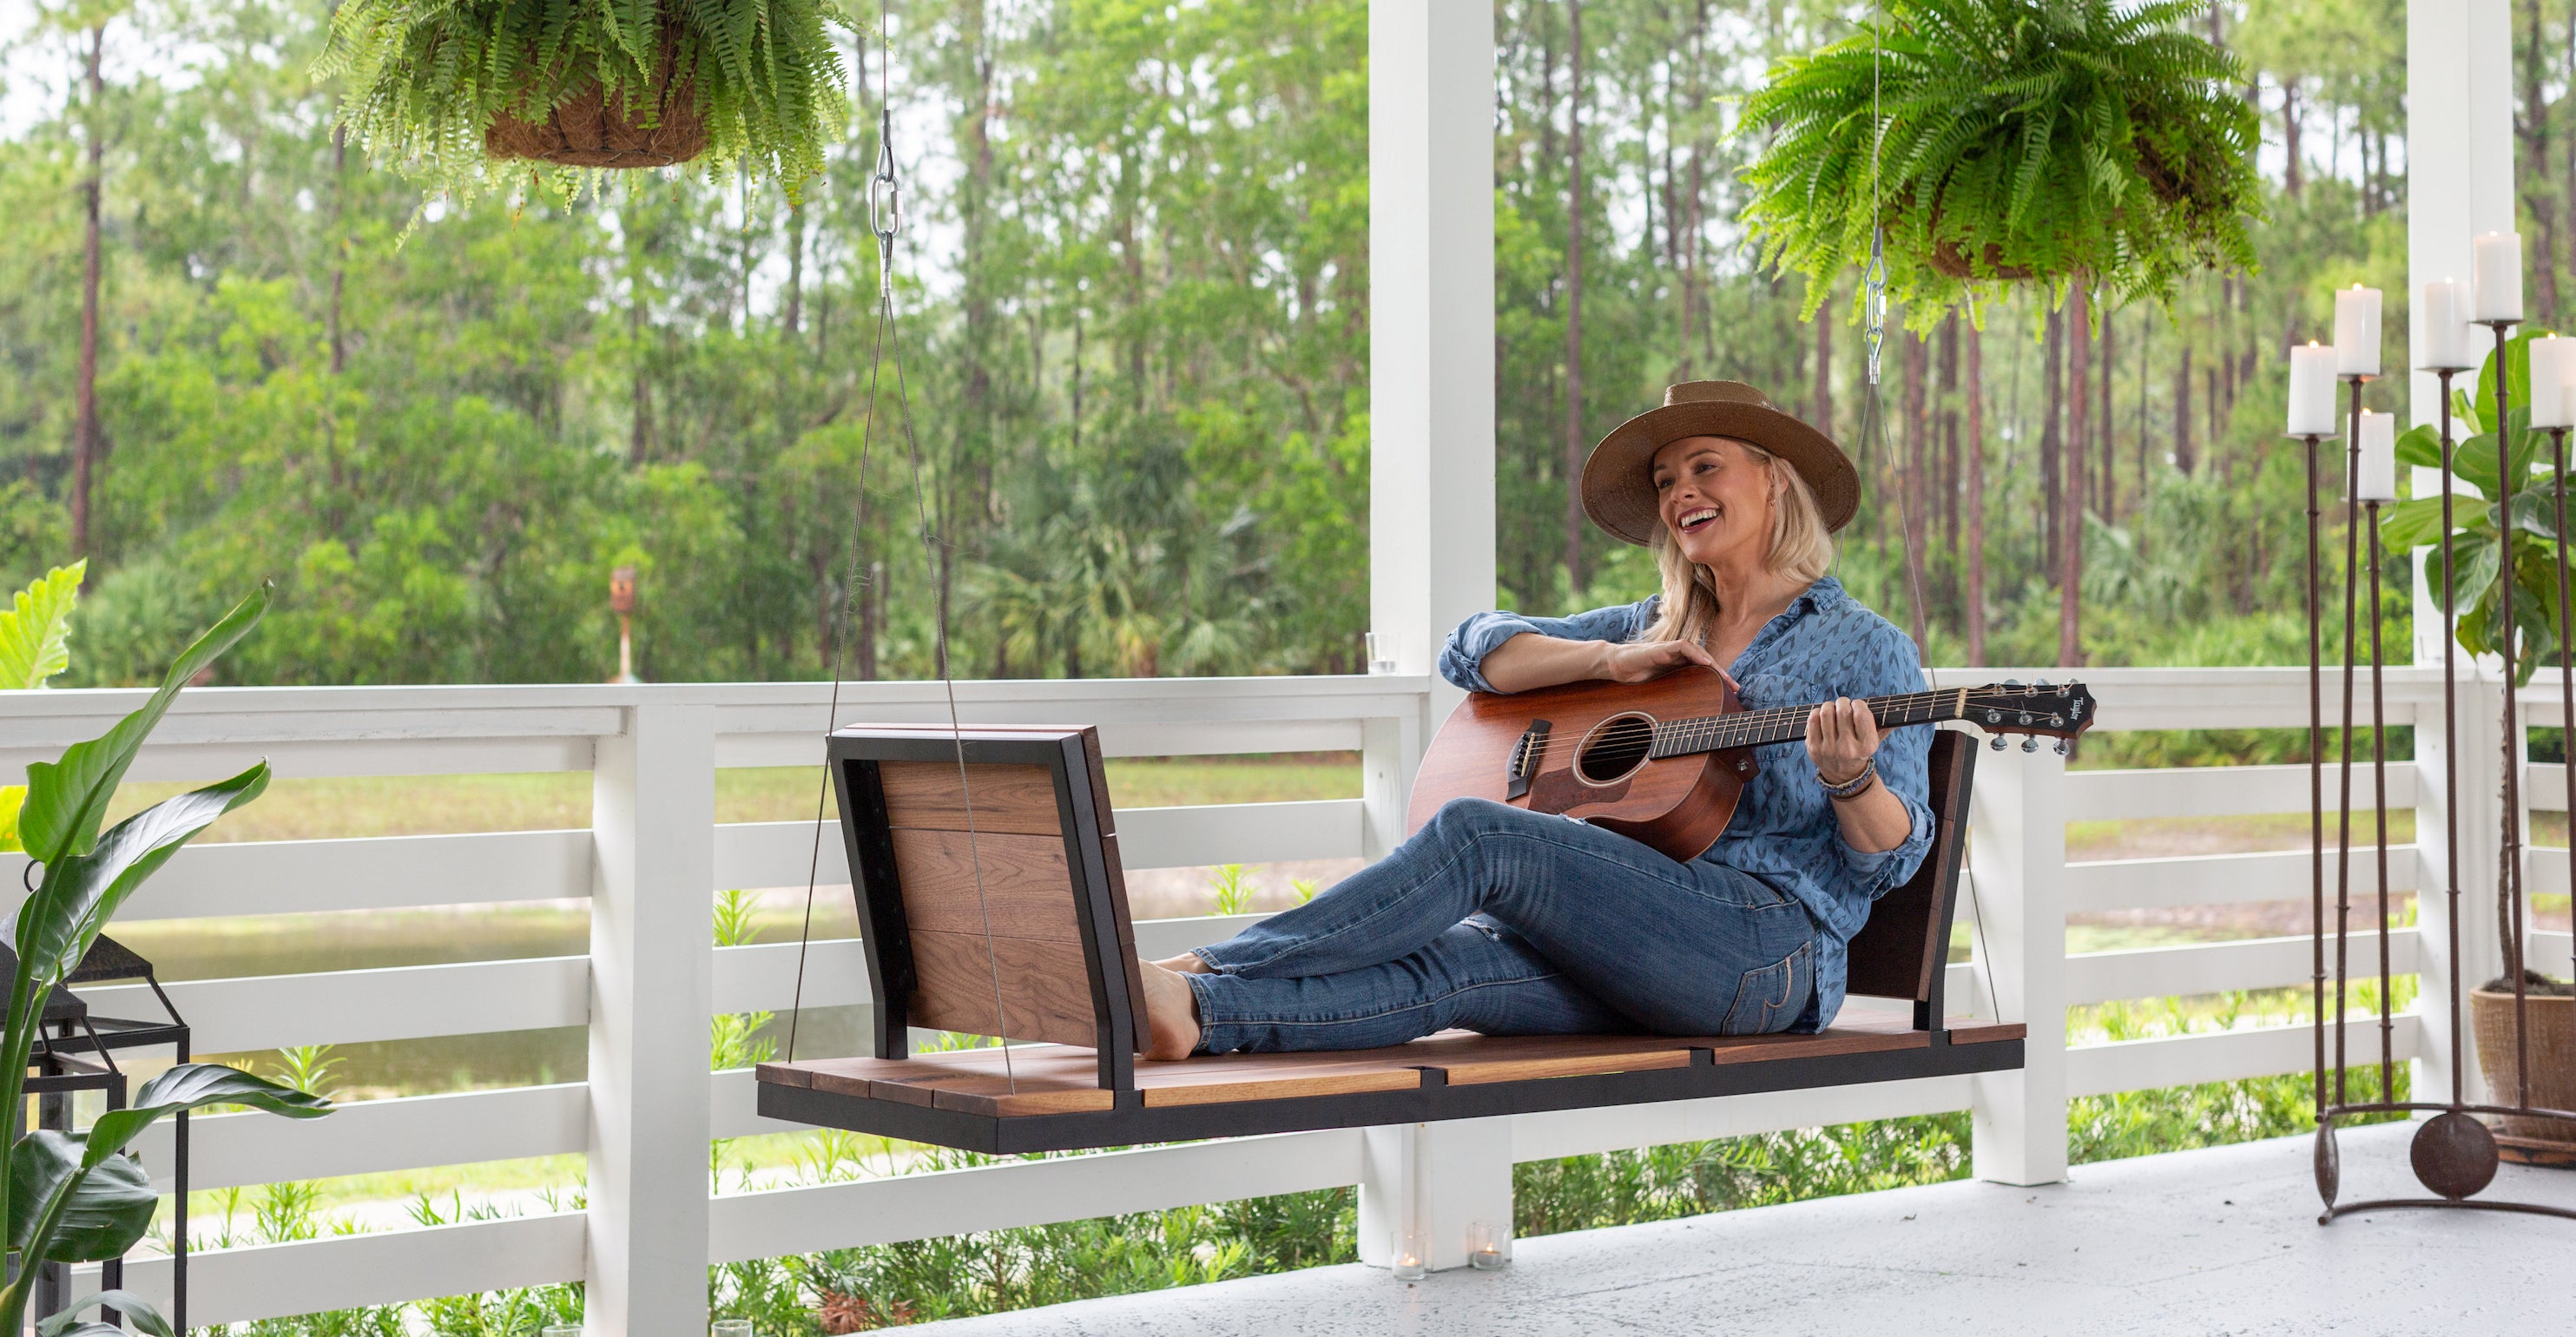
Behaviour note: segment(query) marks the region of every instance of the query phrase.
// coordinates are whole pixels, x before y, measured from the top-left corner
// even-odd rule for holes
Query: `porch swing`
[[[1971,734],[1938,731],[1929,754],[1932,847],[1910,881],[1882,897],[1848,948],[1848,994],[1897,1001],[1899,1009],[1853,1009],[1818,1034],[1495,1037],[1452,1031],[1377,1050],[1207,1056],[1144,1062],[1143,984],[1096,727],[962,727],[948,661],[949,610],[942,595],[934,619],[947,725],[839,725],[837,649],[825,778],[785,1057],[757,1066],[757,1111],[766,1117],[993,1154],[1027,1153],[1341,1127],[1389,1125],[2005,1071],[2023,1064],[2023,1025],[1951,1020],[1944,989],[1976,752]],[[835,805],[857,905],[873,1003],[872,1054],[861,1058],[797,1059],[796,1042],[825,811]],[[880,109],[880,151],[868,195],[881,266],[876,341],[859,465],[858,527],[864,533],[867,466],[893,314],[891,269],[902,212],[889,106]],[[936,549],[899,354],[892,382],[922,543]],[[914,1027],[990,1039],[997,1046],[931,1053],[912,1052]],[[1873,299],[1868,422],[1878,421],[1877,347],[1885,306]],[[1964,718],[1973,694],[1952,688],[1928,718]],[[2044,717],[2016,731],[2071,735],[2090,722],[2088,711],[2057,729]],[[2015,721],[1979,707],[1978,723],[2010,729]]]

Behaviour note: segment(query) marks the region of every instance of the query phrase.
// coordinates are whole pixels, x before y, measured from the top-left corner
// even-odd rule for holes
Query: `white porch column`
[[[1980,1179],[2027,1186],[2064,1180],[2067,1168],[2067,1099],[2065,947],[2065,760],[2046,748],[2027,753],[2011,748],[1981,757],[1972,797],[1969,860],[1983,931],[1981,968],[1988,972],[2001,1020],[2026,1023],[2025,1066],[2020,1070],[1976,1075],[1971,1079],[1973,1171]]]
[[[1429,1271],[1468,1266],[1472,1240],[1480,1229],[1508,1259],[1510,1255],[1514,1204],[1511,1118],[1488,1118],[1374,1127],[1363,1130],[1362,1182],[1357,1224],[1360,1260],[1372,1266],[1389,1266],[1398,1253],[1412,1252]]]
[[[1490,0],[1370,0],[1371,355],[1370,628],[1398,674],[1432,674],[1445,635],[1465,616],[1492,607],[1495,586],[1493,176],[1493,18]],[[1509,1121],[1474,1121],[1367,1129],[1359,1217],[1362,1260],[1384,1267],[1394,1238],[1409,1237],[1434,1269],[1464,1265],[1470,1226],[1480,1224],[1508,1251],[1512,1211]],[[1400,842],[1412,771],[1422,748],[1463,695],[1435,678],[1420,719],[1372,723],[1367,737],[1365,854],[1378,858]]]
[[[644,705],[630,709],[624,734],[599,740],[594,768],[595,874],[591,915],[586,1332],[594,1337],[701,1337],[707,1328],[706,1271],[709,1254],[710,1049],[714,795],[713,712],[705,706]]]
[[[2420,293],[2428,281],[2467,277],[2472,237],[2480,233],[2515,229],[2511,16],[2506,0],[2418,0],[2408,5],[2408,170],[2410,365],[2423,359]],[[2462,654],[2459,701],[2461,962],[2464,986],[2472,987],[2494,973],[2498,959],[2492,920],[2497,848],[2498,697],[2493,683],[2479,683]],[[2424,935],[2417,1009],[2423,1019],[2424,1048],[2412,1071],[2416,1100],[2444,1100],[2450,1089],[2453,1020],[2448,1002],[2451,948],[2443,893],[2446,868],[2442,822],[2442,732],[2437,719],[2416,731],[2419,775],[2418,844],[2423,852],[2418,918]],[[2414,618],[2415,663],[2438,668],[2442,661],[2442,618],[2431,597],[2440,573],[2418,558]],[[2428,372],[2411,373],[2411,421],[2428,424],[2439,420],[2439,382]],[[2436,470],[2412,470],[2413,496],[2435,495],[2440,485]],[[2462,1058],[2471,1095],[2482,1091],[2472,1044]],[[2469,492],[2465,506],[2483,505]]]
[[[1431,673],[1442,641],[1458,620],[1492,606],[1495,588],[1493,174],[1493,16],[1486,0],[1372,0],[1370,11],[1371,368],[1370,625],[1404,674]],[[1425,724],[1435,728],[1462,695],[1438,682]]]

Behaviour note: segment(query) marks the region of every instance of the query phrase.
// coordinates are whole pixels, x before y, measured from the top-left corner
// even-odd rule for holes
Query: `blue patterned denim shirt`
[[[1876,757],[1880,778],[1911,815],[1910,835],[1892,850],[1865,853],[1846,843],[1802,741],[1757,748],[1760,772],[1746,789],[1726,831],[1703,857],[1757,877],[1802,902],[1819,929],[1815,1013],[1795,1029],[1812,1030],[1832,1022],[1845,995],[1847,943],[1864,926],[1876,898],[1909,880],[1931,846],[1932,824],[1928,803],[1929,726],[1908,726],[1890,732]],[[1841,697],[1869,697],[1925,690],[1918,652],[1908,636],[1851,597],[1836,579],[1821,578],[1764,627],[1729,668],[1749,709],[1810,705]],[[1463,689],[1491,692],[1479,669],[1487,653],[1524,631],[1569,640],[1631,641],[1654,622],[1658,598],[1639,603],[1598,609],[1563,619],[1498,612],[1475,614],[1452,632],[1439,662],[1442,676]]]

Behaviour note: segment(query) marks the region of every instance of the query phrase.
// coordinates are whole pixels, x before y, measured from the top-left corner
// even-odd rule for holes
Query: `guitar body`
[[[1476,797],[1573,817],[1639,841],[1680,862],[1695,859],[1713,845],[1729,822],[1744,787],[1759,770],[1750,746],[1656,758],[1645,756],[1644,735],[1652,723],[1736,714],[1743,707],[1721,674],[1690,665],[1643,684],[1591,681],[1513,694],[1472,693],[1440,728],[1416,772],[1407,831],[1419,830],[1450,798]]]

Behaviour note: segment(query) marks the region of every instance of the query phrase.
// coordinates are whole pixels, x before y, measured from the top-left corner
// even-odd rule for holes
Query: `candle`
[[[2294,436],[2328,436],[2337,434],[2339,429],[2335,392],[2336,348],[2312,343],[2290,349],[2289,401],[2286,434]]]
[[[2380,373],[2381,353],[2381,292],[2356,283],[2353,287],[2335,292],[2334,327],[2334,347],[2337,353],[2337,374],[2344,377],[2375,377]]]
[[[2478,322],[2518,322],[2522,317],[2522,275],[2518,233],[2492,232],[2475,237],[2473,247],[2474,308],[2472,319]]]
[[[2472,307],[2470,284],[2446,277],[2424,285],[2419,326],[2422,337],[2421,367],[2437,370],[2464,370],[2479,365],[2480,347],[2469,318]]]
[[[2392,502],[2396,500],[2394,443],[2395,437],[2395,415],[2364,410],[2359,418],[2359,463],[2354,478],[2354,498],[2364,502]]]
[[[2576,339],[2545,336],[2529,341],[2529,426],[2533,428],[2563,428],[2576,424],[2570,413],[2569,391],[2576,388]]]

